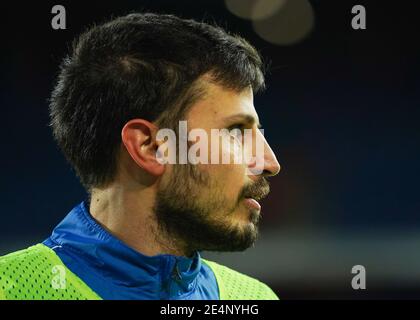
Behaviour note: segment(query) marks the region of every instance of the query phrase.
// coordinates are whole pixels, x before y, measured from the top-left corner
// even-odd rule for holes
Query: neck
[[[92,216],[109,232],[132,248],[141,253],[148,256],[152,256],[160,254],[170,254],[178,256],[189,256],[186,250],[163,232],[159,226],[156,220],[153,209],[155,198],[155,190],[151,187],[144,188],[140,191],[136,190],[129,190],[122,186],[115,185],[102,189],[93,189],[89,209]]]

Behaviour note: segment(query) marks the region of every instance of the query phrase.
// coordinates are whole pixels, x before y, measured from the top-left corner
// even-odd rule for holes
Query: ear
[[[133,119],[125,124],[121,132],[122,141],[126,149],[132,158],[137,164],[140,167],[148,173],[154,176],[159,176],[163,174],[165,170],[165,166],[158,161],[157,158],[156,153],[158,149],[158,145],[156,141],[156,135],[158,128],[149,121],[141,119]]]

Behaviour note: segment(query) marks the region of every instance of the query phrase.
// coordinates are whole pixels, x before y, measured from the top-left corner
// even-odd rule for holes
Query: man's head
[[[243,39],[229,34],[219,28],[190,20],[183,20],[174,16],[149,14],[131,14],[87,30],[74,44],[73,52],[63,61],[57,85],[52,94],[50,108],[51,122],[55,139],[87,190],[104,189],[116,183],[130,185],[131,190],[150,188],[154,191],[154,211],[160,228],[189,250],[243,250],[255,241],[259,216],[258,204],[250,199],[258,200],[268,193],[268,184],[264,177],[279,172],[279,166],[271,149],[264,139],[264,167],[260,176],[246,175],[247,164],[192,165],[186,164],[164,165],[157,161],[156,152],[159,144],[155,136],[159,128],[177,128],[178,120],[186,120],[190,129],[201,128],[210,133],[210,129],[251,128],[254,136],[261,136],[258,126],[258,117],[253,104],[253,93],[264,87],[261,59],[255,49]],[[225,151],[223,143],[220,148],[221,153],[234,151]],[[250,153],[254,150],[240,150]]]

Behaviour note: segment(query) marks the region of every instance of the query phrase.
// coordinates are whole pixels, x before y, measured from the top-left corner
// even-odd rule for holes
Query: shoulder
[[[22,250],[16,251],[0,257],[0,271],[5,273],[16,271],[15,269],[19,269],[21,271],[20,269],[29,269],[30,266],[38,267],[44,263],[51,262],[51,260],[60,260],[55,258],[55,254],[49,248],[42,244],[37,244]]]
[[[16,251],[0,257],[0,271],[5,274],[9,269],[13,273],[15,267],[21,266],[27,262],[32,264],[32,259],[34,263],[39,262],[35,260],[44,260],[46,253],[42,245],[38,244],[22,250]]]
[[[205,264],[212,270],[215,275],[219,288],[220,300],[278,300],[278,298],[271,288],[264,283],[256,279],[225,266],[209,260],[202,259]]]
[[[25,300],[30,299],[42,300],[47,299],[98,299],[99,297],[80,279],[69,270],[62,262],[52,249],[42,244],[37,244],[26,249],[14,252],[4,256],[0,257],[0,300],[9,299]]]
[[[20,288],[25,286],[30,278],[34,277],[34,273],[39,269],[41,271],[43,264],[48,261],[47,251],[39,244],[25,249],[10,253],[0,257],[0,299],[10,298],[10,293],[13,292],[12,298],[18,298],[22,290],[19,291]]]

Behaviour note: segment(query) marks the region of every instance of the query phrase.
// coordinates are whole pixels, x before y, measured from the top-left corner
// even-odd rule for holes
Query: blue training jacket
[[[84,201],[73,209],[53,231],[51,236],[42,243],[54,250],[68,268],[79,277],[94,291],[103,299],[165,299],[169,300],[188,299],[219,299],[218,285],[214,273],[202,260],[198,251],[192,258],[181,257],[168,254],[152,256],[145,256],[128,246],[105,230],[90,214],[86,202]]]

